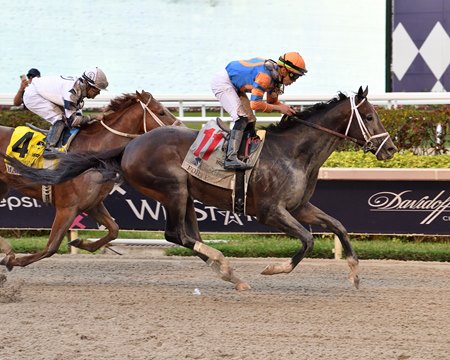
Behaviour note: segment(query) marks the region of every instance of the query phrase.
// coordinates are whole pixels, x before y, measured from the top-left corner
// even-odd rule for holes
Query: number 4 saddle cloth
[[[205,182],[219,187],[233,190],[235,186],[236,174],[235,170],[226,170],[223,168],[226,153],[227,141],[228,136],[227,132],[218,125],[216,120],[212,119],[203,126],[194,142],[191,146],[183,162],[182,167],[191,175]],[[264,143],[265,134],[265,130],[259,130],[256,137],[247,138],[244,134],[245,144],[245,152],[244,157],[248,158],[247,163],[253,167],[245,172],[245,184],[247,184],[253,169],[258,159]]]
[[[43,133],[25,126],[17,126],[12,135],[10,143],[7,148],[6,153],[7,155],[20,161],[27,166],[37,168],[47,168],[55,166],[56,164],[55,160],[45,160],[42,156],[45,146],[45,139],[46,135]],[[20,175],[9,163],[5,160],[6,169],[9,174]]]

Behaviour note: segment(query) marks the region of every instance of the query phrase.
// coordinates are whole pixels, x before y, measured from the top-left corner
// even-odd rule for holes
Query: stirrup
[[[229,170],[247,170],[253,168],[250,165],[238,159],[228,159],[230,160],[225,159],[224,164],[224,169]]]
[[[44,159],[49,159],[49,160],[58,158],[58,157],[61,153],[61,152],[54,148],[46,148],[43,153],[43,155],[42,155]]]

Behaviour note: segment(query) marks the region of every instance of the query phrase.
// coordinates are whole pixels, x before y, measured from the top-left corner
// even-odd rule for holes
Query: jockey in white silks
[[[47,144],[43,157],[50,158],[54,157],[57,152],[55,148],[63,132],[66,122],[69,127],[76,127],[103,119],[103,115],[97,115],[93,117],[82,114],[82,109],[84,105],[84,98],[94,99],[102,90],[106,90],[108,83],[106,76],[100,68],[96,67],[85,71],[81,77],[51,76],[44,76],[39,78],[35,78],[31,84],[26,88],[23,98],[24,105],[28,109],[41,117],[51,123],[47,138]]]

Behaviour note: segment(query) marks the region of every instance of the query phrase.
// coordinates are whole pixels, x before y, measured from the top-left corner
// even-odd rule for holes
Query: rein
[[[146,119],[147,111],[148,111],[157,124],[162,127],[167,126],[167,125],[162,122],[156,115],[148,106],[152,99],[152,95],[151,94],[148,100],[145,104],[139,99],[137,99],[141,106],[143,110],[143,121],[144,133],[148,132],[147,129],[146,123]],[[131,134],[122,132],[114,129],[105,124],[103,120],[99,121],[102,125],[104,127],[110,132],[123,137],[130,138],[135,138],[139,136],[141,134]]]
[[[335,131],[313,123],[297,118],[296,121],[297,122],[301,123],[308,126],[328,133],[346,140],[349,140],[361,146],[362,146],[366,143],[361,140],[351,137]]]
[[[358,107],[367,99],[365,98],[358,104],[356,104],[355,95],[350,97],[351,111],[349,122],[346,130],[345,134],[343,134],[316,124],[297,118],[296,121],[308,126],[328,133],[346,140],[349,140],[361,146],[365,152],[376,150],[375,154],[376,156],[386,142],[391,136],[386,132],[374,135],[371,135],[369,131],[365,125],[359,112]],[[350,129],[354,114],[357,120],[365,141],[352,137],[347,135]],[[371,140],[385,136],[385,138],[380,145],[376,149]]]

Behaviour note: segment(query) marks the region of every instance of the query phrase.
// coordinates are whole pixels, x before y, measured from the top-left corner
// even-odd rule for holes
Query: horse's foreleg
[[[359,287],[359,264],[357,256],[352,247],[346,229],[339,221],[325,213],[313,205],[309,203],[297,211],[295,215],[298,220],[304,223],[321,226],[328,229],[338,236],[344,250],[350,270],[349,279],[352,284],[357,288]]]
[[[3,258],[0,257],[0,265],[6,266],[9,271],[13,268],[6,265],[15,258],[15,254],[10,244],[7,240],[0,236],[0,254],[4,254]],[[5,195],[6,195],[8,191],[8,187],[6,183],[4,181],[0,181],[0,199],[3,199]]]
[[[8,264],[15,258],[15,254],[11,246],[7,240],[0,236],[0,254],[4,254],[3,258],[1,258],[0,263],[0,265],[6,266],[9,271],[11,271],[12,267]]]
[[[313,237],[290,213],[283,208],[277,208],[276,210],[272,209],[264,212],[265,217],[260,219],[260,221],[267,225],[275,227],[286,233],[286,234],[297,238],[301,241],[302,245],[298,252],[286,263],[268,265],[262,272],[263,275],[270,275],[284,273],[290,273],[300,262],[308,251],[312,250],[313,246]]]
[[[251,289],[249,285],[236,277],[228,261],[221,252],[206,245],[202,242],[196,217],[194,203],[192,199],[188,197],[185,203],[181,201],[182,197],[173,196],[178,201],[173,204],[164,204],[166,209],[167,215],[165,236],[167,240],[191,249],[217,273],[221,279],[228,281],[234,284],[236,290],[244,290]]]
[[[70,242],[69,245],[92,252],[94,252],[118,237],[119,227],[110,214],[102,202],[85,212],[90,216],[94,218],[99,224],[104,225],[108,229],[108,233],[100,239],[93,242],[81,239],[77,239]]]
[[[41,251],[33,254],[17,257],[8,257],[4,265],[10,270],[15,266],[19,266],[23,267],[42,259],[51,256],[56,253],[63,239],[76,215],[76,208],[66,208],[64,209],[57,209],[56,214],[46,247]]]

